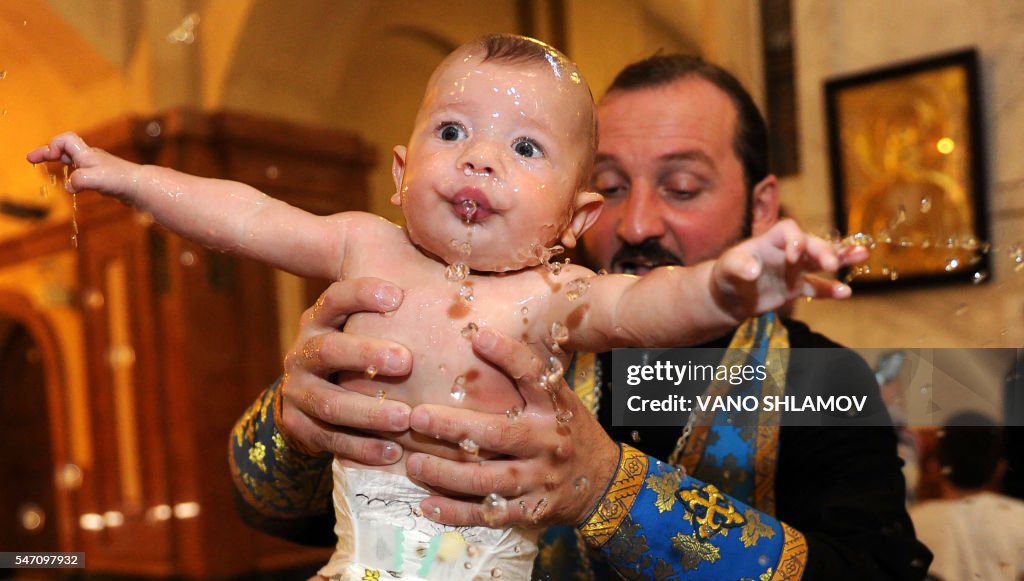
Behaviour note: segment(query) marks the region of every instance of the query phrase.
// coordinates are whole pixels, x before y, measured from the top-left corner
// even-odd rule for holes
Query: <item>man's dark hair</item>
[[[1003,455],[1003,430],[989,418],[976,412],[962,412],[951,417],[939,435],[937,446],[937,455],[945,477],[955,486],[962,489],[977,489],[989,484],[995,475],[998,464]]]
[[[680,54],[656,55],[629,65],[616,76],[609,87],[607,93],[634,90],[666,85],[680,79],[691,78],[703,79],[720,89],[732,100],[737,112],[737,126],[733,141],[734,152],[742,165],[748,193],[752,193],[754,187],[769,174],[769,148],[767,127],[764,118],[748,92],[734,76],[724,69],[697,56]]]

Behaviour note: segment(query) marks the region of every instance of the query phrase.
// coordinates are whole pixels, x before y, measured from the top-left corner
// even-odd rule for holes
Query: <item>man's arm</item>
[[[370,465],[390,465],[402,457],[403,451],[400,445],[364,434],[357,430],[402,431],[408,429],[409,406],[394,400],[379,401],[375,398],[347,391],[328,379],[338,370],[362,370],[373,364],[382,376],[401,376],[411,369],[411,354],[404,347],[384,340],[349,335],[338,331],[350,314],[357,312],[384,312],[396,310],[402,301],[402,291],[382,280],[366,278],[333,283],[303,316],[299,334],[285,363],[285,374],[250,406],[235,425],[230,441],[230,456],[240,513],[251,526],[268,533],[302,543],[330,545],[334,543],[330,497],[331,483],[330,466],[332,454]]]

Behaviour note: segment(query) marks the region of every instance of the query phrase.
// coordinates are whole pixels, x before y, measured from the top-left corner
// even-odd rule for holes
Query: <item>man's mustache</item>
[[[611,262],[612,268],[619,272],[626,270],[635,271],[638,266],[653,268],[658,266],[675,265],[684,265],[683,259],[664,248],[656,238],[650,238],[639,244],[625,244],[614,255]]]

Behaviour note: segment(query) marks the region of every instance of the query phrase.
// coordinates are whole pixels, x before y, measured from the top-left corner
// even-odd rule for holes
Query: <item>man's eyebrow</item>
[[[673,152],[660,156],[658,160],[663,162],[682,161],[694,161],[704,163],[712,168],[716,165],[713,159],[703,151],[697,150],[687,150],[685,151]]]

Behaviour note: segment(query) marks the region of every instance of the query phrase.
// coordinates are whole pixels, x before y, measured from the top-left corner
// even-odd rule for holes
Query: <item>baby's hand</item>
[[[749,239],[726,251],[715,264],[712,273],[712,294],[717,304],[738,320],[780,308],[788,302],[801,297],[828,298],[842,299],[850,296],[851,290],[846,284],[812,274],[819,271],[836,272],[838,268],[865,261],[868,255],[867,249],[861,246],[852,246],[837,250],[827,241],[802,231],[793,220],[782,220],[763,234]]]
[[[117,157],[99,149],[90,147],[75,133],[68,132],[56,136],[50,143],[27,154],[28,161],[34,163],[58,161],[74,168],[65,185],[69,192],[74,193],[84,190],[94,190],[123,199],[131,197],[137,183],[137,173],[140,166]]]

